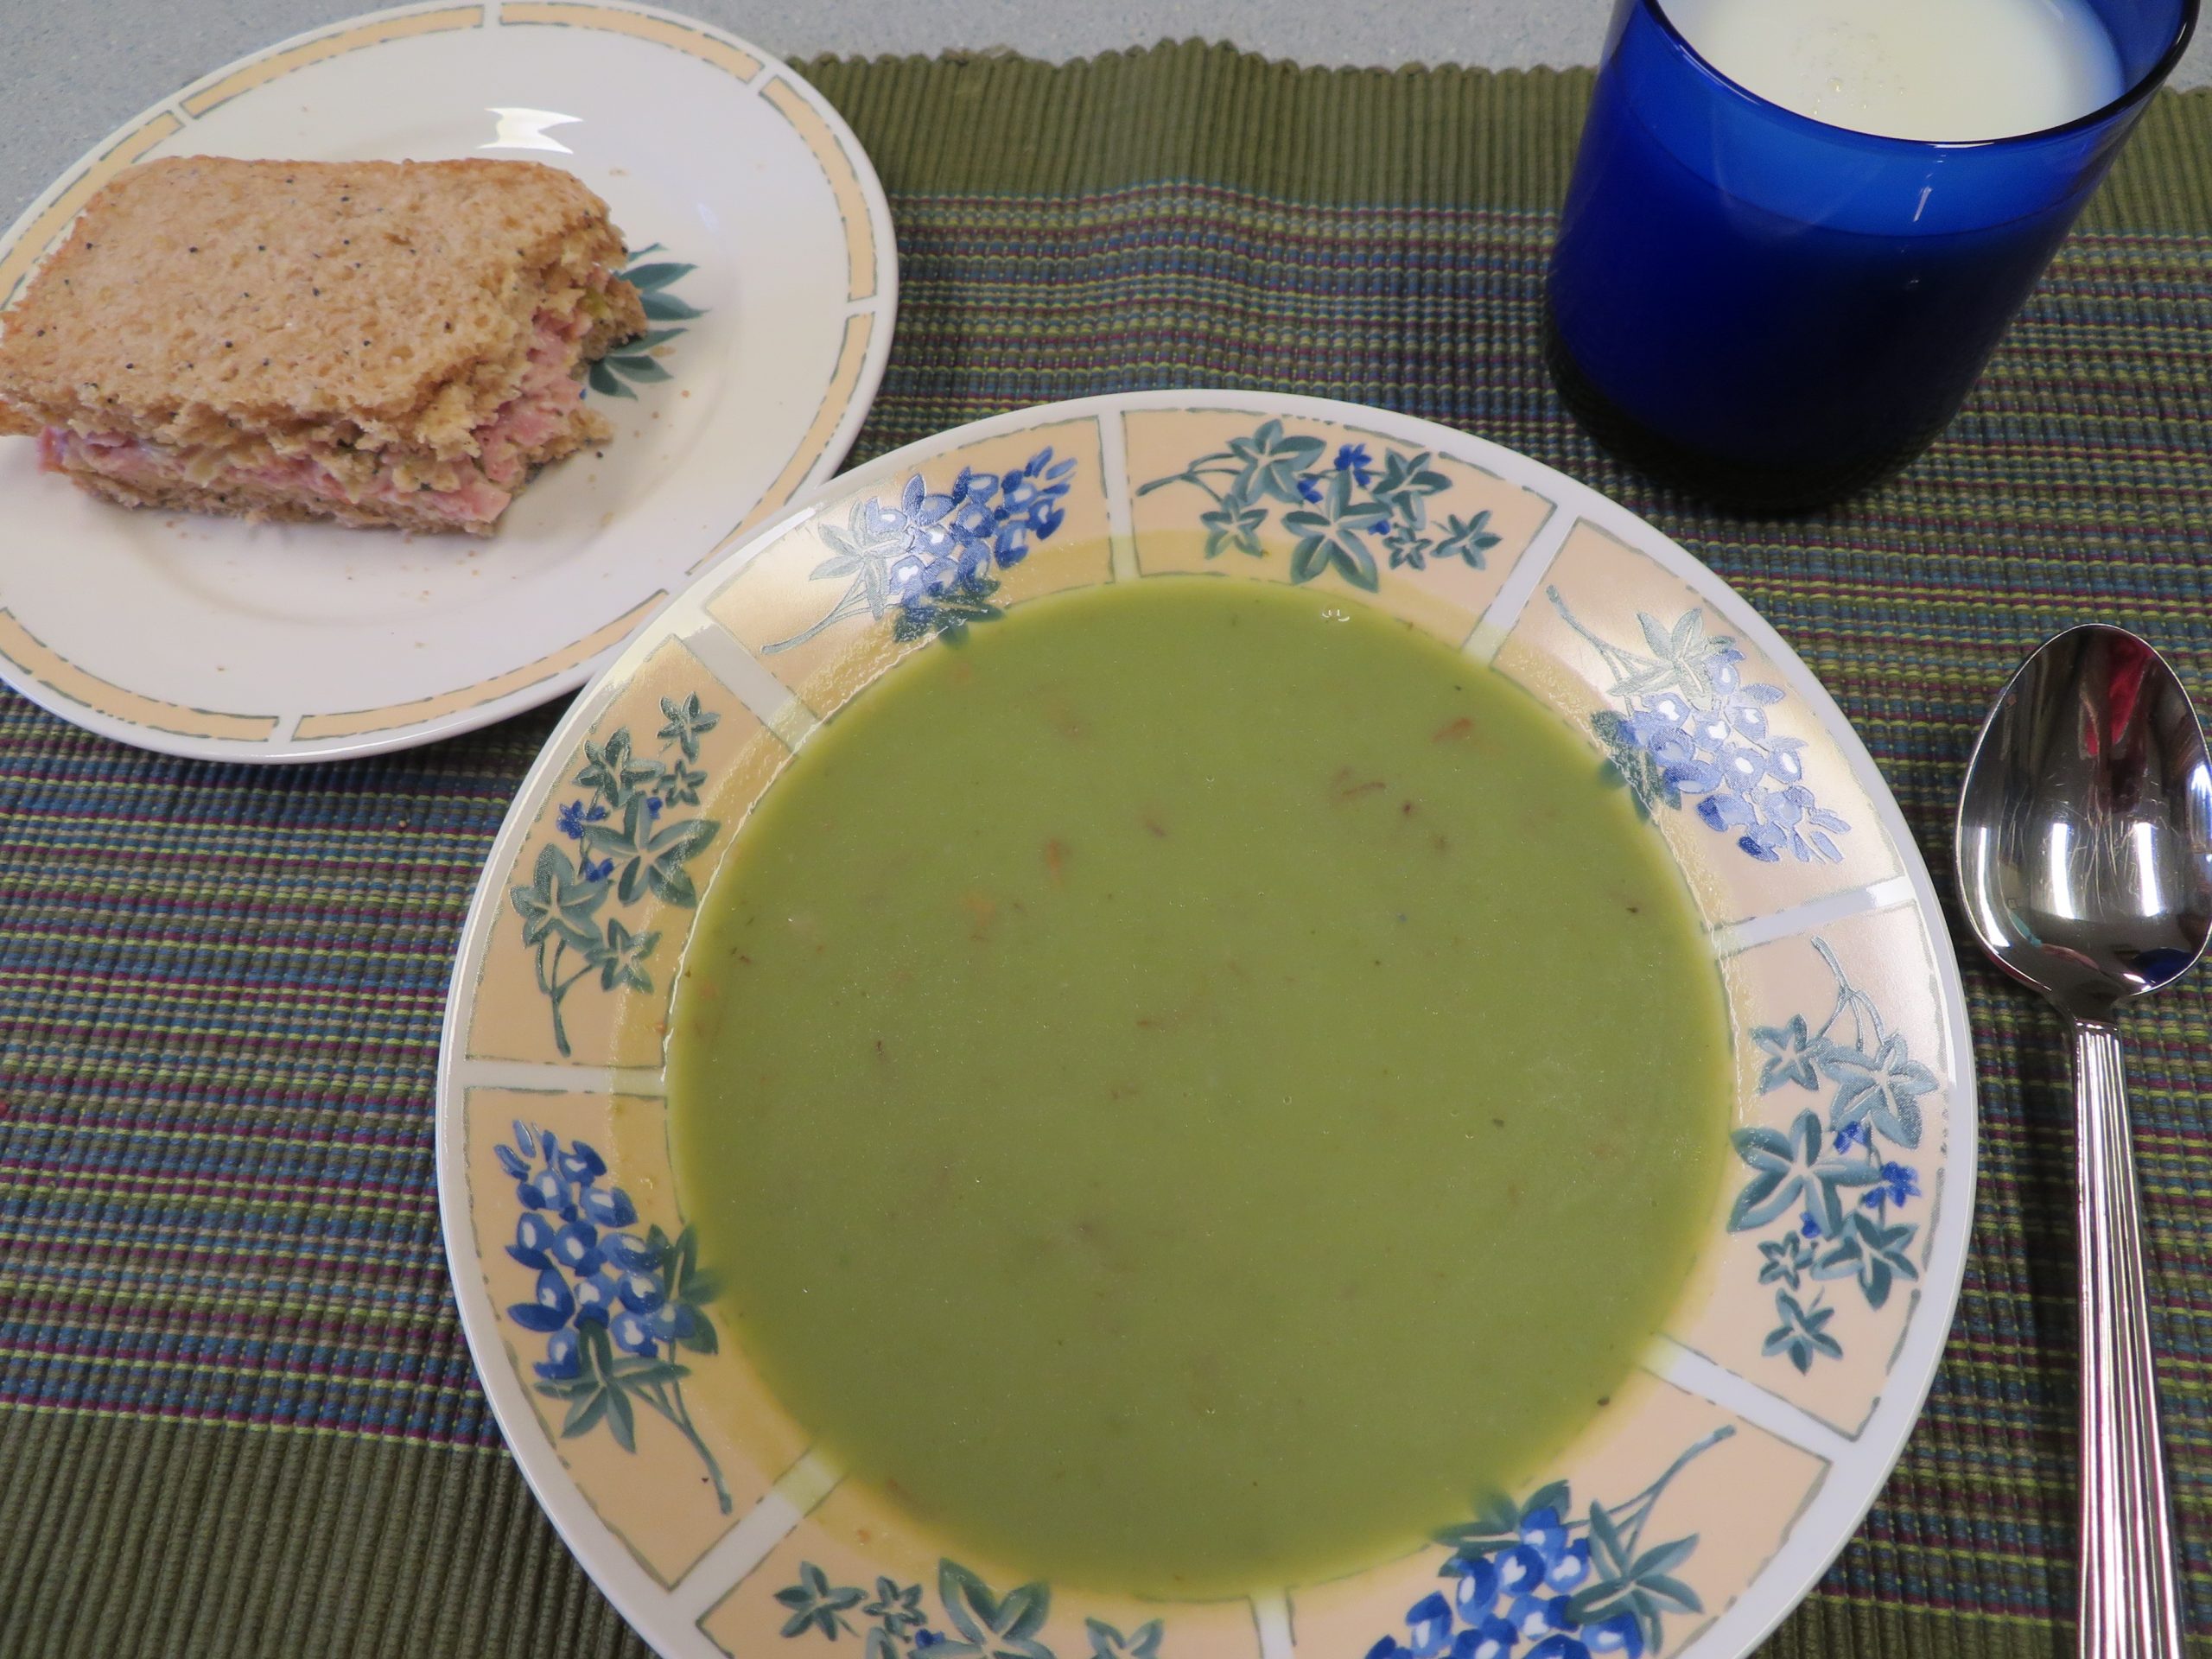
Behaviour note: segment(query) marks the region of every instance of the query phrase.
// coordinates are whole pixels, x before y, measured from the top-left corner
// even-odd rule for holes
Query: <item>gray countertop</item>
[[[1272,56],[1319,65],[1382,66],[1452,62],[1499,67],[1589,64],[1598,52],[1611,0],[1398,0],[1388,7],[1357,7],[1328,0],[1072,0],[1042,5],[1013,0],[661,0],[661,3],[721,25],[783,57],[830,52],[862,55],[1004,48],[1055,60],[1178,37],[1222,40]],[[84,0],[68,5],[0,0],[0,103],[11,115],[0,127],[0,225],[9,222],[78,156],[141,110],[206,73],[284,36],[373,8],[368,0]],[[2179,87],[2212,84],[2212,28],[2201,31],[2172,83]]]

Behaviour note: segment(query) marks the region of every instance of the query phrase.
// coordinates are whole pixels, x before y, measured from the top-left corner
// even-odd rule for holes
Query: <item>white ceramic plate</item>
[[[810,86],[760,49],[689,19],[632,4],[486,0],[382,11],[293,38],[205,77],[103,141],[29,208],[0,244],[0,300],[8,299],[102,181],[138,159],[196,154],[318,160],[502,157],[541,161],[575,173],[606,200],[644,270],[655,328],[682,331],[601,372],[590,395],[618,429],[601,456],[586,452],[543,474],[487,540],[125,512],[37,473],[31,442],[0,440],[0,493],[9,515],[0,570],[0,677],[61,717],[137,746],[209,759],[270,762],[331,759],[411,746],[493,721],[582,683],[728,537],[834,472],[864,418],[887,358],[896,302],[895,248],[887,207],[873,169],[848,127]]]
[[[577,701],[517,795],[472,907],[448,998],[437,1103],[440,1197],[455,1293],[475,1360],[510,1446],[562,1534],[626,1616],[670,1659],[835,1659],[839,1650],[946,1659],[1497,1659],[1496,1619],[1513,1624],[1516,1659],[1630,1655],[1739,1659],[1801,1599],[1859,1522],[1897,1458],[1937,1363],[1965,1262],[1975,1164],[1972,1053],[1956,966],[1929,876],[1878,771],[1835,706],[1785,644],[1713,572],[1624,509],[1527,458],[1450,429],[1347,404],[1244,392],[1176,391],[1096,398],[1012,413],[923,442],[854,471],[706,569]],[[1027,1583],[1020,1564],[960,1554],[823,1458],[728,1339],[677,1203],[662,1069],[671,988],[702,890],[785,760],[843,702],[964,613],[973,629],[1045,594],[1103,582],[1302,582],[1421,626],[1527,689],[1635,790],[1693,893],[1728,1001],[1736,1066],[1730,1134],[1698,1268],[1633,1375],[1523,1488],[1455,1517],[1464,1547],[1427,1546],[1372,1571],[1211,1603],[1167,1603]],[[1602,1010],[1560,1007],[1550,1023],[1565,1043]]]

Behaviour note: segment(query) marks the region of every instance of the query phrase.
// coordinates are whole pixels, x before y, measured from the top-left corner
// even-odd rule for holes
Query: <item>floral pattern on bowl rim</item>
[[[703,1656],[852,1637],[866,1659],[1284,1659],[1301,1647],[1352,1659],[1580,1659],[1604,1653],[1738,1659],[1810,1586],[1886,1476],[1934,1370],[1962,1268],[1974,1135],[1962,1001],[1932,889],[1895,805],[1847,724],[1785,645],[1713,574],[1618,506],[1523,458],[1461,434],[1370,410],[1266,394],[1185,392],[1115,396],[1016,412],[923,442],[855,471],[704,569],[572,709],[519,791],[472,910],[449,1001],[439,1110],[441,1195],[462,1318],[497,1414],[538,1497],[603,1588],[664,1654]],[[1414,1556],[1326,1585],[1255,1593],[1241,1619],[1215,1604],[1142,1603],[1048,1585],[906,1533],[790,1433],[739,1445],[708,1425],[720,1378],[750,1370],[714,1333],[712,1264],[696,1261],[669,1182],[630,1176],[666,1166],[658,1036],[692,906],[778,765],[846,695],[900,659],[1061,587],[1206,572],[1334,587],[1424,626],[1548,702],[1665,836],[1706,916],[1742,1053],[1713,1252],[1620,1396],[1524,1491],[1488,1498]],[[643,1103],[603,1136],[469,1122],[473,1089],[622,1088]],[[690,1532],[647,1562],[619,1522],[652,1491],[703,1489],[735,1494],[728,1506],[690,1499]],[[1931,971],[1866,984],[1859,930],[1877,915],[1910,932]],[[688,743],[727,715],[755,744],[727,791]],[[543,1029],[572,986],[604,1003],[586,1039],[556,1047]],[[1700,1311],[1756,1306],[1715,1340]],[[1884,1338],[1835,1333],[1878,1315]],[[582,1457],[578,1440],[636,1451]],[[531,1021],[528,1041],[480,1040]]]

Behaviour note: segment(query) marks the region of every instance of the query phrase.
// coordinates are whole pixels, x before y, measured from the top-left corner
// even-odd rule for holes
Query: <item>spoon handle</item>
[[[2167,1484],[2161,1444],[2140,1243],[2140,1220],[2120,1041],[2111,1027],[2082,1020],[2074,1024],[2080,1266],[2082,1549],[2080,1650],[2082,1659],[2183,1659]]]

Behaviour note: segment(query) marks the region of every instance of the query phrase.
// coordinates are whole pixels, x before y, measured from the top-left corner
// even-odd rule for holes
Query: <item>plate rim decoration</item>
[[[1196,387],[1103,395],[1014,410],[922,439],[842,475],[723,550],[575,702],[523,780],[486,860],[455,957],[441,1040],[435,1129],[441,1224],[465,1333],[495,1416],[541,1506],[625,1618],[669,1659],[709,1659],[778,1641],[758,1619],[766,1566],[824,1529],[849,1490],[804,1445],[664,1563],[636,1539],[617,1472],[577,1472],[590,1448],[556,1437],[535,1394],[576,1393],[575,1336],[524,1351],[527,1332],[584,1327],[559,1271],[543,1269],[543,1319],[527,1318],[528,1262],[543,1262],[515,1181],[566,1179],[601,1225],[645,1234],[624,1171],[569,1129],[474,1122],[469,1096],[560,1099],[607,1146],[619,1115],[656,1095],[667,991],[626,991],[632,1035],[549,1041],[544,948],[562,904],[613,914],[617,857],[651,874],[652,849],[595,824],[600,779],[619,819],[625,765],[733,806],[694,837],[656,816],[671,846],[721,850],[804,734],[899,655],[1059,587],[1186,572],[1338,585],[1402,614],[1450,603],[1463,648],[1547,700],[1645,804],[1699,899],[1713,957],[1730,986],[1736,1123],[1705,1260],[1630,1382],[1639,1391],[1553,1460],[1579,1471],[1627,1468],[1618,1447],[1656,1421],[1683,1431],[1617,1491],[1553,1481],[1501,1515],[1480,1505],[1440,1567],[1429,1547],[1338,1581],[1254,1593],[1238,1637],[1174,1638],[1187,1604],[1156,1604],[1168,1627],[1090,1621],[1099,1659],[1252,1658],[1421,1659],[1444,1652],[1456,1617],[1444,1594],[1497,1593],[1499,1562],[1548,1572],[1599,1650],[1742,1659],[1811,1591],[1888,1480],[1935,1380],[1967,1265],[1978,1149],[1974,1053],[1960,969],[1929,867],[1870,753],[1808,666],[1725,579],[1627,509],[1538,461],[1449,427],[1349,402]],[[868,525],[952,522],[970,511],[1004,561],[868,607],[849,561]],[[949,1557],[928,1577],[952,1623],[1020,1617],[1026,1641],[1046,1618],[1050,1586],[1001,1592]],[[666,1360],[710,1309],[675,1305],[693,1263],[671,1193],[646,1245],[623,1238],[671,1299],[659,1314]],[[785,1637],[835,1633],[865,1611],[810,1561],[773,1602]],[[1595,1602],[1565,1598],[1687,1468],[1657,1546]],[[615,986],[668,927],[679,937],[648,966],[666,976],[689,925],[666,908],[579,947]],[[1777,1471],[1735,1536],[1686,1525],[1746,1480]],[[730,726],[773,755],[741,800],[696,774],[736,765]],[[652,1478],[723,1485],[706,1443]],[[806,641],[849,621],[844,645],[802,664]],[[1748,746],[1766,758],[1744,784],[1723,777]],[[1710,1607],[1671,1573],[1700,1574],[1712,1558]],[[1681,737],[1716,717],[1734,724],[1710,745]],[[541,947],[534,990],[519,963],[534,927]]]
[[[92,145],[34,198],[0,237],[0,307],[14,299],[100,184],[162,147],[225,150],[220,137],[191,148],[198,124],[238,99],[276,96],[287,76],[362,52],[469,35],[490,40],[578,29],[675,52],[716,73],[702,100],[759,101],[779,117],[820,171],[783,168],[829,215],[851,279],[823,308],[821,384],[809,384],[801,406],[769,416],[779,470],[758,488],[715,486],[709,429],[660,480],[699,478],[681,512],[711,526],[694,531],[651,520],[659,487],[620,499],[581,545],[634,550],[639,537],[671,549],[647,570],[607,582],[588,569],[532,580],[543,639],[499,654],[496,627],[454,630],[430,654],[435,668],[344,705],[317,698],[304,664],[275,672],[275,686],[229,709],[130,669],[127,651],[80,662],[87,614],[105,612],[96,630],[129,639],[169,629],[153,597],[23,595],[21,583],[0,583],[0,681],[51,714],[100,736],[179,758],[274,765],[348,759],[405,749],[481,728],[574,690],[603,669],[635,631],[717,550],[834,475],[867,419],[888,363],[899,297],[897,244],[887,200],[873,163],[847,123],[815,86],[773,54],[699,18],[629,0],[421,0],[302,30],[221,65],[153,103]],[[561,163],[560,124],[577,119],[537,110],[485,110],[486,150]],[[632,252],[632,268],[658,257],[658,329],[702,315],[673,285],[694,268],[657,244]],[[667,373],[649,359],[615,353],[592,373],[592,389],[620,399]],[[145,511],[206,533],[207,559],[247,545],[243,519]],[[210,613],[245,614],[260,588],[251,575],[211,579]],[[750,396],[734,336],[717,342],[721,403]],[[389,531],[327,531],[360,537],[365,556],[397,562],[412,537]],[[339,613],[357,590],[340,590],[334,573],[309,579],[315,603]],[[505,523],[491,537],[420,537],[495,549],[514,529]],[[377,649],[366,626],[341,636],[364,653]],[[396,575],[366,593],[379,604],[399,594]],[[39,481],[74,497],[60,479]],[[600,404],[611,414],[637,405]]]

